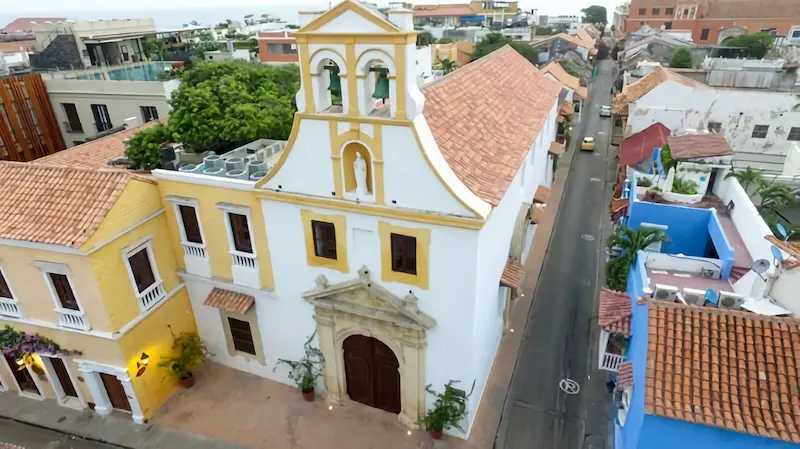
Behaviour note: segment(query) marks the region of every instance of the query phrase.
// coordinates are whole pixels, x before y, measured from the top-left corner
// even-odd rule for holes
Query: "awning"
[[[534,202],[542,203],[546,203],[548,199],[551,192],[549,188],[540,185],[537,189],[534,195]]]
[[[550,146],[549,149],[549,153],[555,155],[561,155],[563,154],[565,150],[564,145],[556,141],[552,141]]]
[[[225,311],[239,313],[246,313],[254,303],[255,299],[251,296],[218,288],[214,288],[205,301],[204,305],[217,308]]]
[[[508,259],[503,272],[501,276],[500,283],[505,286],[518,288],[521,284],[524,274],[524,266],[517,261]]]

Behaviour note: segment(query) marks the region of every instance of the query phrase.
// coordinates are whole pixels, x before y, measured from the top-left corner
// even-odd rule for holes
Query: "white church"
[[[237,150],[176,171],[155,170],[183,265],[181,275],[188,287],[200,332],[217,362],[280,382],[292,383],[276,361],[302,357],[309,336],[326,360],[316,391],[334,403],[358,402],[396,414],[407,427],[416,429],[433,400],[424,387],[441,390],[450,380],[469,393],[466,435],[451,429],[454,435],[467,438],[518,291],[526,256],[551,183],[558,146],[555,142],[561,85],[545,76],[508,46],[420,88],[415,69],[416,39],[412,11],[398,8],[383,14],[354,0],[343,0],[327,11],[301,13],[304,24],[296,32],[301,78],[293,129],[288,142],[270,143],[272,150]]]

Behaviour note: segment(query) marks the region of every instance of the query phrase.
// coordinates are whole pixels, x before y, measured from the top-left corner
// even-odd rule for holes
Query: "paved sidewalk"
[[[233,449],[242,447],[230,443],[218,441],[204,436],[191,434],[167,427],[151,424],[138,425],[133,423],[127,415],[102,417],[89,410],[79,411],[63,407],[51,400],[38,401],[24,398],[13,392],[0,393],[0,417],[86,439],[104,443],[122,448],[150,449],[149,448]]]

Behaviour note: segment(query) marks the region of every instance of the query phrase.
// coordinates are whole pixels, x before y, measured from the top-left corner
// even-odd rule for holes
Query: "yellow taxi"
[[[595,148],[595,141],[593,137],[585,137],[582,142],[581,145],[581,150],[588,151],[593,151]]]

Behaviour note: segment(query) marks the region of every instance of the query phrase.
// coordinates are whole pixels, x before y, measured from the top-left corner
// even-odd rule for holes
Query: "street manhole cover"
[[[589,179],[591,180],[589,181],[594,182],[601,182],[601,179],[599,178],[593,177]]]
[[[586,241],[594,241],[595,239],[596,238],[592,235],[588,234],[584,234],[580,236],[582,237],[581,238]]]
[[[580,389],[579,384],[575,381],[568,378],[560,380],[559,385],[560,389],[566,393],[572,395],[579,393]]]

